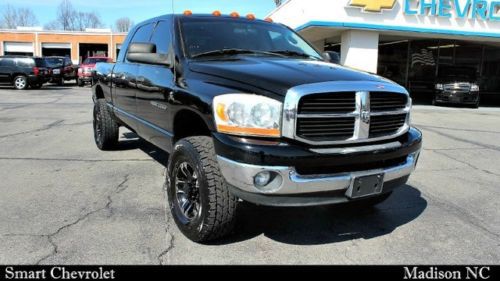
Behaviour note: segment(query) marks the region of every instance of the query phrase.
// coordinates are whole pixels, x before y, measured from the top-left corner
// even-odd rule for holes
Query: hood
[[[284,96],[288,89],[299,85],[332,81],[370,81],[388,83],[388,80],[375,75],[351,69],[337,65],[318,61],[294,59],[254,57],[244,56],[238,56],[231,59],[223,60],[215,60],[191,61],[189,67],[191,71],[234,81],[258,87]]]

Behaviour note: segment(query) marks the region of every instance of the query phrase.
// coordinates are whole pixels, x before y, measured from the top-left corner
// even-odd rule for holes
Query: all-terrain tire
[[[99,149],[104,150],[109,150],[114,149],[118,145],[119,131],[119,126],[113,118],[108,108],[104,99],[99,99],[94,103],[93,117],[94,139],[96,144]]]
[[[166,184],[168,201],[173,218],[178,227],[184,235],[194,242],[204,242],[217,239],[227,235],[233,230],[238,199],[230,193],[226,183],[220,171],[216,157],[212,138],[205,136],[197,136],[182,139],[177,142],[171,155],[168,163]],[[199,192],[199,205],[201,206],[199,215],[191,220],[183,215],[177,195],[176,180],[176,172],[183,163],[190,165],[197,176],[197,189]]]

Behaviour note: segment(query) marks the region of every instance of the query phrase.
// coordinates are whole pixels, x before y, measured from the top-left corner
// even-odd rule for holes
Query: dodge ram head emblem
[[[363,123],[368,124],[370,123],[370,112],[365,110],[363,110],[360,115],[360,118]]]
[[[379,12],[379,13],[384,9],[393,9],[395,5],[396,1],[397,0],[351,0],[349,4],[351,6],[357,7],[361,7],[364,12]]]

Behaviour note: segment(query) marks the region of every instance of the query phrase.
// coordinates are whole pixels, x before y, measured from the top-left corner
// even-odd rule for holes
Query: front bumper
[[[382,194],[389,192],[394,188],[405,184],[416,165],[421,147],[422,134],[417,130],[412,128],[408,134],[390,143],[386,143],[354,147],[325,149],[324,151],[292,144],[270,145],[258,145],[246,143],[246,150],[219,135],[214,137],[217,157],[221,172],[229,186],[232,193],[242,199],[257,204],[275,206],[303,206],[341,203],[351,201],[346,193],[354,178],[369,175],[384,174]],[[254,183],[254,177],[263,170],[275,175],[268,185],[270,191],[264,191],[256,187]],[[401,159],[398,161],[385,161],[389,159]],[[310,167],[304,169],[304,163]]]

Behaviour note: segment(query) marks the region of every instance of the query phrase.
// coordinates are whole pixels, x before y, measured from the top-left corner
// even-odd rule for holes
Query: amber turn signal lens
[[[192,11],[188,10],[186,10],[183,12],[184,16],[191,16],[193,14]]]
[[[272,23],[274,21],[272,19],[268,17],[268,18],[265,19],[266,22],[268,22]]]
[[[226,108],[224,104],[217,104],[216,109],[216,113],[218,117],[222,120],[226,122],[228,121],[228,118],[225,112],[225,108]]]
[[[217,125],[217,130],[222,133],[226,133],[238,135],[262,136],[279,138],[280,136],[280,130],[278,129],[255,128],[250,128],[233,126],[225,125]]]
[[[255,15],[251,14],[249,14],[245,17],[249,20],[255,20],[256,19]]]
[[[230,17],[236,18],[240,16],[239,13],[235,12],[232,12],[230,15]]]
[[[212,14],[214,16],[218,17],[222,15],[220,11],[216,10],[217,11],[213,11]]]

